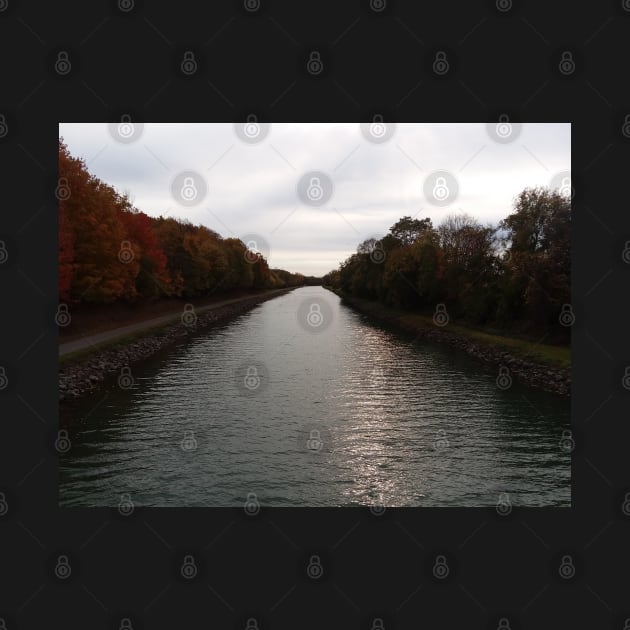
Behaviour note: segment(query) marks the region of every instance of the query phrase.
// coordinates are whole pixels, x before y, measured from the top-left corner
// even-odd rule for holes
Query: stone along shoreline
[[[224,322],[251,309],[260,303],[287,293],[296,287],[292,287],[267,294],[248,297],[229,304],[208,309],[198,313],[192,309],[184,310],[179,321],[158,328],[136,333],[130,338],[111,343],[106,347],[76,353],[68,359],[63,359],[59,369],[59,401],[78,398],[93,390],[109,376],[117,374],[122,383],[130,377],[130,366],[134,363],[150,357],[162,349],[181,339],[192,335],[215,324]]]
[[[404,314],[379,303],[344,295],[340,295],[344,303],[361,313],[380,323],[401,331],[415,335],[417,339],[427,339],[455,347],[478,359],[498,366],[497,377],[498,386],[511,383],[513,377],[530,386],[554,393],[564,397],[569,397],[571,392],[571,368],[559,367],[524,358],[501,347],[490,343],[484,343],[448,328],[448,324],[443,327],[427,325],[413,319],[412,313]]]

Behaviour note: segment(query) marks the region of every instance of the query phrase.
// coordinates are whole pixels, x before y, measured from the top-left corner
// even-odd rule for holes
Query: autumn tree
[[[277,269],[271,270],[262,255],[253,260],[243,241],[233,238],[225,239],[207,227],[169,217],[152,218],[134,207],[128,196],[90,174],[84,161],[71,155],[61,138],[59,144],[59,185],[57,191],[59,202],[59,294],[61,300],[78,304],[85,302],[103,303],[175,296],[188,298],[208,295],[232,289],[243,289],[297,286],[305,281],[304,276]]]
[[[513,212],[496,227],[484,225],[466,214],[449,214],[435,230],[429,219],[418,220],[403,216],[382,239],[368,239],[359,244],[356,252],[323,278],[324,283],[345,293],[409,309],[434,309],[437,303],[445,303],[451,315],[473,323],[489,323],[521,331],[541,330],[555,327],[557,339],[567,332],[558,330],[558,314],[562,305],[570,302],[570,202],[566,197],[544,188],[527,188],[515,198]],[[375,253],[381,262],[375,265]]]
[[[137,211],[129,205],[121,212],[120,217],[126,232],[126,240],[120,250],[119,255],[123,262],[133,256],[138,262],[137,274],[135,278],[136,291],[139,296],[147,298],[153,298],[171,294],[171,284],[167,266],[167,259],[159,244],[153,225],[153,220],[145,213]],[[131,251],[131,255],[127,252]]]
[[[63,207],[64,221],[69,221],[72,227],[75,262],[71,286],[71,299],[76,302],[110,302],[120,298],[132,298],[136,296],[135,277],[137,271],[134,266],[121,264],[118,254],[125,239],[125,228],[119,217],[122,200],[115,190],[91,175],[83,161],[70,155],[61,139],[59,145],[59,164],[60,186],[68,189]]]
[[[74,236],[71,223],[68,218],[64,200],[60,200],[59,205],[59,296],[61,301],[68,302],[71,298],[71,292],[72,280],[74,269]]]
[[[506,268],[506,294],[501,310],[511,314],[520,311],[532,324],[543,324],[556,321],[563,304],[570,302],[570,261],[571,207],[570,200],[558,192],[539,187],[525,189],[515,199],[513,212],[501,222],[500,226],[505,232],[504,239],[509,253]]]
[[[405,246],[410,245],[414,242],[426,231],[432,229],[432,221],[428,218],[420,220],[405,216],[390,228],[390,234],[400,245]]]

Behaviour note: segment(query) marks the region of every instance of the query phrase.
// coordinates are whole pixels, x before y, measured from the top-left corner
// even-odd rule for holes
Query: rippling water
[[[94,395],[62,408],[62,422],[68,426],[72,447],[61,459],[60,504],[66,506],[117,506],[125,493],[138,506],[242,506],[253,494],[262,506],[340,506],[363,505],[408,506],[493,506],[505,492],[513,505],[570,505],[570,455],[560,447],[563,430],[569,429],[570,401],[514,383],[507,391],[496,387],[497,368],[488,367],[454,349],[426,342],[417,342],[378,327],[340,303],[339,297],[320,287],[305,287],[264,303],[227,324],[199,334],[133,368],[134,388],[122,391],[114,379]],[[318,302],[324,323],[315,329],[303,317],[312,315],[309,304]]]

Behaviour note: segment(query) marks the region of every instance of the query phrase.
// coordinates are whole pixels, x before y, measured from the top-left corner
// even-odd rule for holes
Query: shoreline
[[[526,342],[515,338],[505,337],[505,345],[501,348],[501,340],[499,335],[491,335],[458,324],[456,332],[447,325],[443,328],[427,322],[425,316],[398,310],[379,303],[338,293],[331,288],[324,286],[324,288],[338,295],[345,304],[376,321],[399,331],[415,335],[417,339],[427,339],[459,348],[468,354],[485,362],[497,365],[500,369],[497,375],[513,377],[528,385],[567,398],[571,395],[571,367],[564,367],[538,360],[523,358],[522,353],[507,349],[508,344],[535,346],[535,342]],[[479,339],[483,335],[498,339],[497,343],[486,342]]]
[[[118,372],[120,378],[124,378],[126,371],[132,364],[150,357],[178,340],[194,334],[219,323],[225,322],[236,316],[246,312],[261,303],[287,293],[298,287],[289,287],[275,290],[269,293],[249,296],[227,304],[206,308],[198,314],[185,320],[183,315],[179,321],[173,321],[140,329],[129,335],[117,338],[86,350],[80,350],[60,358],[58,374],[59,402],[76,399],[89,393],[107,378]]]

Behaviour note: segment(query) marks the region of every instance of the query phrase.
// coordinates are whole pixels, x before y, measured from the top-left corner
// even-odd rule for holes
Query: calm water
[[[505,391],[496,386],[497,369],[486,366],[455,350],[435,344],[416,342],[378,327],[340,303],[339,297],[320,287],[305,287],[264,303],[227,324],[202,333],[133,368],[134,388],[121,390],[115,378],[94,395],[62,409],[62,421],[68,424],[71,449],[61,457],[60,503],[65,506],[117,506],[125,493],[138,506],[241,506],[254,495],[261,505],[284,506],[493,506],[504,492],[513,505],[570,505],[570,455],[559,446],[563,431],[569,428],[570,401],[514,383]]]

